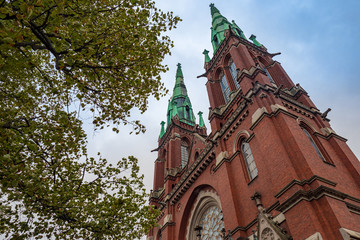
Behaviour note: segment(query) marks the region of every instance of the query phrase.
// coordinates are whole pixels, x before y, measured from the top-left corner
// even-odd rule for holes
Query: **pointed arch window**
[[[311,136],[309,132],[303,127],[302,128],[302,129],[307,137],[311,143],[317,154],[320,158],[321,159],[325,162],[328,162],[324,157],[319,148],[312,137]]]
[[[233,79],[234,84],[237,90],[238,88],[239,90],[240,86],[237,80],[237,72],[235,64],[231,59],[229,66],[230,72]]]
[[[181,167],[183,168],[187,165],[189,156],[189,147],[186,141],[182,140],[181,143]]]
[[[267,69],[262,63],[261,65],[262,67],[265,72],[271,83],[275,84],[275,83]]]
[[[249,179],[250,181],[255,178],[258,174],[258,172],[254,158],[250,147],[249,143],[246,142],[245,139],[241,141],[241,151],[243,158],[245,162],[248,173]]]
[[[224,97],[225,103],[228,103],[230,99],[230,90],[225,74],[223,74],[222,72],[221,77],[220,83],[222,91]]]

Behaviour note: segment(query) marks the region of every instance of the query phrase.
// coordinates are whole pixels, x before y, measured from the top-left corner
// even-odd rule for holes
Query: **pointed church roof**
[[[213,47],[214,53],[217,50],[221,43],[225,38],[224,34],[225,30],[229,29],[229,25],[235,32],[235,34],[244,39],[246,39],[246,38],[242,30],[237,25],[233,20],[231,23],[227,20],[227,18],[222,15],[221,15],[220,11],[216,8],[214,4],[212,4],[214,3],[210,4],[210,8],[212,19],[211,36],[211,40]]]
[[[184,83],[184,79],[180,63],[178,63],[177,68],[175,85],[173,90],[173,94],[170,100],[169,99],[167,114],[167,126],[171,123],[171,119],[174,117],[178,117],[180,121],[190,125],[192,126],[195,125],[195,118],[190,100],[187,94],[187,90],[185,85]]]

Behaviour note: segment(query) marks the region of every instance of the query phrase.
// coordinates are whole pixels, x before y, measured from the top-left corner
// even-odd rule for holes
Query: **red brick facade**
[[[254,239],[254,232],[258,239],[324,239],[328,240],[349,239],[360,239],[360,163],[346,144],[346,139],[338,135],[331,128],[325,113],[319,111],[301,86],[293,83],[280,64],[272,59],[274,55],[267,52],[267,48],[258,46],[237,36],[231,28],[225,32],[225,38],[210,61],[205,64],[205,72],[202,76],[209,80],[206,85],[210,102],[210,115],[211,133],[206,136],[206,129],[180,122],[177,118],[173,118],[164,135],[159,139],[158,158],[155,162],[154,188],[150,200],[162,213],[158,220],[159,225],[150,231],[147,238],[155,240],[200,239],[201,230],[195,230],[203,213],[201,209],[206,206],[216,206],[222,210],[224,230],[223,239]],[[257,172],[253,169],[255,177],[251,177],[251,167],[246,162],[243,148],[247,143],[250,147]],[[230,101],[226,103],[220,84],[220,75],[224,73],[231,91]],[[189,159],[186,167],[181,167],[181,140],[188,143]],[[229,63],[232,59],[237,69],[236,81],[241,85],[237,90],[229,70]],[[269,227],[260,226],[264,220],[269,221]],[[279,238],[266,238],[266,236],[276,236]]]

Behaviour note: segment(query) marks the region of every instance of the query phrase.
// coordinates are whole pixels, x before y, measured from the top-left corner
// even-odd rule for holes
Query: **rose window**
[[[221,240],[222,238],[222,231],[224,227],[223,219],[223,215],[221,211],[218,207],[214,206],[206,210],[206,211],[203,215],[200,223],[202,227],[201,234],[201,239],[204,240]]]

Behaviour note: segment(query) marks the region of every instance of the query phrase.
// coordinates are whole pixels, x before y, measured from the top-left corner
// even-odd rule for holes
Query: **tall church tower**
[[[272,58],[279,53],[272,54],[252,35],[248,39],[234,21],[229,22],[212,3],[210,7],[212,19],[211,38],[214,54],[210,59],[207,49],[203,52],[205,59],[205,73],[200,76],[207,78],[206,86],[210,104],[209,119],[212,131],[208,136],[200,115],[200,123],[196,125],[184,83],[180,65],[177,72],[174,93],[169,103],[166,130],[163,122],[159,140],[158,157],[155,163],[154,189],[151,194],[150,203],[160,209],[159,225],[150,231],[147,239],[180,240],[213,239],[240,239],[261,240],[270,239],[319,240],[360,239],[360,163],[346,144],[346,139],[339,135],[331,128],[327,114],[330,109],[322,113],[310,99],[306,91],[298,84],[294,84],[280,64]]]

